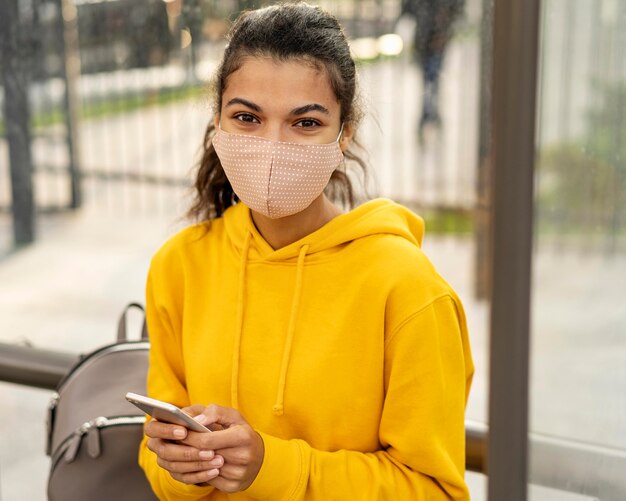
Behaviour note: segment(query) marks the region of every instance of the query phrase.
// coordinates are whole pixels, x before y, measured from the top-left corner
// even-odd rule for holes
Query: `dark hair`
[[[221,110],[222,96],[230,75],[242,66],[245,57],[268,56],[282,61],[301,59],[326,72],[340,106],[342,123],[352,124],[355,130],[362,115],[358,102],[355,64],[351,56],[347,40],[337,19],[320,8],[303,3],[285,3],[242,13],[232,25],[227,39],[228,43],[214,80],[213,93],[216,114]],[[221,216],[228,207],[235,204],[238,200],[223,170],[212,143],[215,127],[211,119],[204,134],[203,150],[195,182],[195,200],[187,215],[199,219],[212,219]],[[355,200],[352,184],[345,170],[336,169],[331,178],[325,193],[333,200],[352,207]],[[345,157],[357,164],[365,176],[366,170],[365,162],[350,149],[361,146],[353,137],[351,145],[344,153]]]

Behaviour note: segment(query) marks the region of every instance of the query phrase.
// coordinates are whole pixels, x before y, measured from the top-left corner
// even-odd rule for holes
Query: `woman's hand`
[[[261,437],[235,409],[214,405],[210,405],[194,418],[215,432],[209,433],[201,433],[189,432],[186,438],[180,441],[184,445],[189,446],[198,451],[214,451],[215,459],[223,457],[223,463],[218,470],[218,475],[214,476],[205,473],[213,478],[199,480],[207,483],[224,492],[235,492],[244,490],[253,483],[261,467],[264,456],[264,445]],[[190,475],[194,483],[198,483],[198,476]]]
[[[154,420],[150,420],[145,426],[144,430],[149,439],[147,443],[148,448],[156,454],[158,465],[167,470],[175,480],[189,484],[200,484],[215,479],[219,474],[219,469],[224,463],[224,459],[213,450],[196,447],[180,442],[194,435],[203,435],[189,430],[184,427]],[[196,405],[182,409],[193,417],[200,414],[206,406]]]

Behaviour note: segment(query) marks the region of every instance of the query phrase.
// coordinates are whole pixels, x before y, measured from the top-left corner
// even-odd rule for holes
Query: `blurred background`
[[[128,301],[141,301],[149,259],[167,237],[188,223],[184,218],[205,126],[211,118],[210,79],[223,50],[229,24],[242,9],[265,5],[262,1],[209,0],[4,0],[0,9],[2,24],[0,146],[0,342],[81,353],[114,341],[117,317]],[[544,0],[541,5],[536,147],[531,331],[530,428],[535,433],[626,453],[626,161],[626,2],[622,0]],[[426,219],[426,252],[466,305],[476,370],[466,418],[477,423],[488,423],[491,189],[490,101],[491,19],[494,0],[331,0],[314,2],[337,15],[346,29],[359,68],[362,97],[368,113],[357,135],[369,154],[370,176],[363,181],[364,193],[391,198],[412,208]],[[49,459],[44,454],[45,414],[50,391],[0,382],[0,500],[44,500]],[[531,484],[530,498],[543,500],[594,499],[571,492]],[[473,499],[485,499],[485,476],[468,472]]]

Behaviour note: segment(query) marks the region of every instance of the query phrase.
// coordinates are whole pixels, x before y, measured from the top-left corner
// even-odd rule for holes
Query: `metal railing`
[[[619,500],[626,499],[626,478],[623,474],[626,469],[626,451],[572,441],[539,434],[531,433],[528,438],[530,456],[529,481],[536,485],[592,496],[604,500]],[[55,389],[60,380],[79,359],[79,355],[58,351],[41,349],[4,343],[0,343],[0,381],[51,390]],[[467,420],[466,425],[466,467],[469,471],[487,474],[487,447],[489,436],[487,424]]]
[[[79,356],[69,353],[35,348],[4,343],[0,343],[0,381],[45,389],[54,390],[62,378],[79,359]]]
[[[44,389],[55,390],[60,381],[80,358],[79,354],[22,346],[0,342],[0,381]],[[467,454],[466,465],[469,470],[477,472],[484,472],[485,466],[485,460],[486,428],[477,423],[469,425],[466,435],[466,448]]]

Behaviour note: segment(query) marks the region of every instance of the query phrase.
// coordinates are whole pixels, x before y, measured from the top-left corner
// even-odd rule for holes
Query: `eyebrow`
[[[238,97],[231,99],[226,105],[226,107],[231,106],[236,104],[240,104],[252,109],[253,110],[257,112],[261,112],[263,110],[259,106],[252,102],[242,98],[236,98]]]
[[[295,108],[290,111],[290,114],[296,116],[303,115],[311,112],[316,111],[329,115],[330,113],[328,109],[320,104],[314,103],[313,104],[309,104]],[[243,98],[236,97],[228,101],[226,107],[238,104],[243,105],[257,112],[262,112],[262,108],[256,104],[248,100]]]
[[[312,111],[318,111],[328,115],[330,114],[327,108],[319,104],[315,103],[316,104],[310,104],[295,108],[289,113],[292,115],[301,115],[306,114]]]

